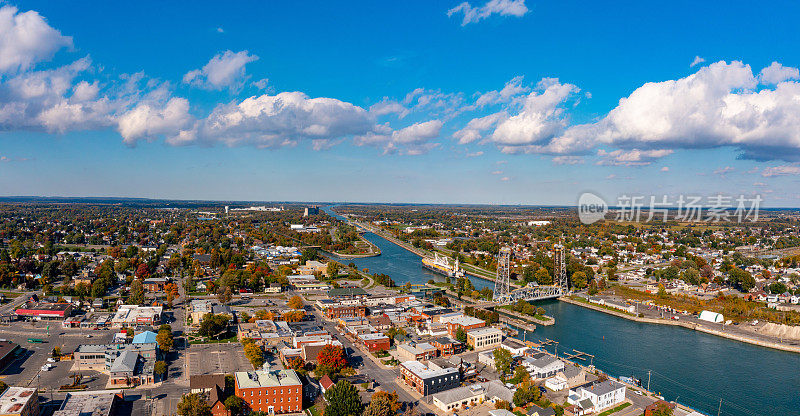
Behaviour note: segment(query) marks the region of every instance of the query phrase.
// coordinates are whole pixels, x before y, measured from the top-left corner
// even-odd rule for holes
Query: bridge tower
[[[502,247],[499,252],[496,281],[495,279],[495,288],[493,294],[493,301],[501,301],[507,298],[510,294],[510,267],[511,249],[508,247]]]
[[[556,244],[554,247],[554,270],[555,284],[561,287],[565,293],[568,289],[569,283],[567,277],[565,259],[564,246],[560,244]]]

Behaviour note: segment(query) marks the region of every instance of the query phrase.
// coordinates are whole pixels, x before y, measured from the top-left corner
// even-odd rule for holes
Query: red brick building
[[[303,386],[295,370],[284,370],[270,371],[258,370],[256,371],[235,373],[235,395],[243,399],[246,403],[250,411],[261,411],[273,414],[298,413],[302,411]]]
[[[372,333],[368,334],[363,334],[358,336],[359,340],[364,343],[367,348],[369,352],[381,351],[385,351],[389,350],[390,346],[390,341],[389,337],[382,333]]]
[[[362,306],[337,306],[325,309],[325,314],[326,318],[331,319],[335,319],[349,317],[366,317],[366,307]]]

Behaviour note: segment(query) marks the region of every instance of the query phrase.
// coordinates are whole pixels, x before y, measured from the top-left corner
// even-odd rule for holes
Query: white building
[[[537,379],[543,379],[555,376],[559,372],[564,371],[564,363],[560,360],[550,355],[546,355],[537,359],[526,357],[522,362],[522,364],[528,371],[531,377]]]
[[[607,380],[602,382],[597,382],[585,384],[569,390],[568,401],[571,404],[576,404],[586,399],[590,400],[594,407],[594,411],[599,412],[622,403],[625,399],[625,395],[626,387],[622,384],[611,380]]]

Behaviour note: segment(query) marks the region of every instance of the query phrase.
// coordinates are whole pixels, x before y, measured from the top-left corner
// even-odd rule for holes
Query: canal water
[[[538,326],[533,334],[520,333],[519,338],[535,341],[549,339],[560,342],[557,346],[546,347],[552,352],[557,348],[559,354],[576,350],[594,355],[593,365],[613,376],[636,376],[646,386],[650,369],[650,389],[670,400],[674,400],[710,415],[740,416],[755,415],[773,416],[800,415],[800,354],[778,351],[739,342],[679,327],[639,323],[559,301],[538,302],[557,322],[552,327]],[[372,233],[364,235],[382,250],[382,256],[352,260],[361,268],[367,267],[371,273],[384,273],[393,278],[398,285],[407,283],[425,283],[431,278],[439,280],[440,276],[421,268],[419,257]],[[493,283],[477,278],[472,278],[473,284],[479,289]],[[340,218],[327,207],[325,211]]]

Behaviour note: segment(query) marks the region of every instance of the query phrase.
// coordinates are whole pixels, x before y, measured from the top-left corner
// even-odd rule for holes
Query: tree
[[[240,397],[233,395],[224,400],[224,405],[226,409],[230,412],[230,416],[241,416],[245,414],[246,408],[246,402]]]
[[[535,280],[541,285],[549,285],[553,283],[553,280],[549,272],[546,268],[542,267],[536,271],[535,276]]]
[[[8,387],[8,386],[5,382],[1,381],[0,382],[0,394],[2,394]]]
[[[658,402],[655,407],[650,414],[652,416],[673,416],[674,413],[672,408],[666,403],[662,402]]]
[[[456,331],[455,336],[456,340],[457,340],[462,343],[466,343],[467,341],[467,335],[465,330],[461,327],[459,327]]]
[[[136,305],[141,305],[144,301],[144,289],[141,280],[135,279],[131,284],[130,289],[129,302]]]
[[[495,409],[500,409],[511,410],[511,406],[509,402],[502,400],[496,400],[495,403]]]
[[[228,316],[224,314],[216,314],[208,313],[203,316],[198,332],[199,335],[209,337],[217,337],[227,332],[228,320]]]
[[[245,355],[251,363],[253,367],[257,369],[263,366],[265,361],[262,349],[250,338],[246,338],[242,340],[242,344],[244,348]]]
[[[581,271],[577,271],[572,274],[570,279],[573,287],[578,289],[582,289],[586,287],[588,279],[586,273]]]
[[[146,279],[150,274],[149,268],[146,263],[140,263],[137,268],[136,271],[136,276],[142,279]]]
[[[332,278],[336,277],[339,273],[340,267],[339,263],[336,262],[332,260],[328,262],[326,271],[328,276]]]
[[[325,375],[330,375],[338,373],[348,365],[342,347],[331,345],[330,344],[323,347],[317,357],[318,364],[317,365],[316,371],[320,376]]]
[[[513,402],[516,406],[520,407],[532,402],[537,401],[541,395],[541,393],[537,387],[529,382],[523,382],[517,389],[514,393],[513,398]]]
[[[511,368],[511,359],[512,361],[511,353],[507,349],[503,348],[498,348],[493,351],[495,367],[498,372],[502,375],[509,373]]]
[[[384,391],[379,391],[372,395],[369,405],[364,409],[363,416],[394,416],[401,406],[401,405],[398,401],[398,396],[396,392],[389,393]]]
[[[219,302],[223,304],[227,304],[232,298],[232,291],[230,287],[229,286],[226,286],[218,288],[217,293],[217,298]]]
[[[325,394],[325,398],[328,404],[325,410],[325,416],[359,416],[362,414],[363,406],[359,395],[355,387],[350,383],[344,380],[340,380],[329,390]]]
[[[166,374],[167,370],[167,365],[165,361],[157,361],[154,365],[154,372],[156,375],[163,376]]]
[[[198,394],[189,394],[183,396],[177,406],[177,413],[181,416],[212,416],[211,410],[205,399]]]
[[[160,329],[156,337],[157,342],[160,350],[165,353],[169,352],[172,348],[174,343],[174,339],[171,330],[167,329]]]
[[[55,358],[60,358],[61,354],[61,350],[60,346],[55,346],[52,351],[52,357]]]
[[[295,295],[287,302],[287,306],[293,309],[302,309],[304,304],[303,299],[299,296]]]

